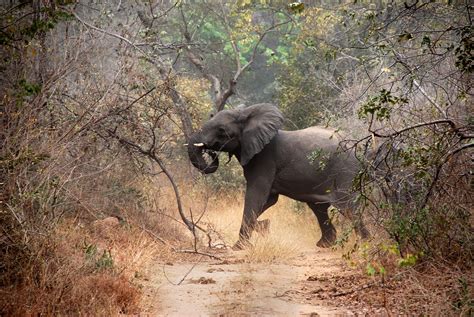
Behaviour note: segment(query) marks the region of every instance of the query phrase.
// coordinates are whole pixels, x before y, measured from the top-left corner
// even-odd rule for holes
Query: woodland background
[[[177,209],[196,225],[210,203],[241,201],[244,183],[240,167],[235,160],[205,178],[190,166],[183,143],[214,112],[244,104],[270,102],[279,106],[286,118],[285,129],[299,129],[314,125],[331,126],[347,133],[346,147],[356,147],[361,157],[371,151],[371,161],[365,161],[354,183],[366,219],[376,238],[365,244],[352,244],[346,256],[362,258],[361,270],[372,276],[384,277],[405,270],[423,271],[428,267],[441,268],[435,272],[449,280],[449,302],[437,304],[453,314],[472,314],[473,208],[473,130],[472,73],[474,69],[472,7],[469,1],[315,1],[293,2],[275,0],[201,1],[182,0],[132,1],[33,1],[0,1],[0,143],[0,232],[0,311],[11,314],[111,314],[139,312],[142,308],[140,284],[135,280],[152,260],[178,258],[178,248],[199,250],[180,219]],[[98,220],[112,215],[120,220],[120,230],[104,233]],[[339,246],[351,242],[351,224],[343,221]],[[299,213],[305,208],[295,202],[287,212]]]

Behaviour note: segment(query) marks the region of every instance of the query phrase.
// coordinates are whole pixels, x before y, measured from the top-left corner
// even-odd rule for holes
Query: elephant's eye
[[[218,134],[221,135],[226,135],[227,133],[226,134],[226,129],[223,127],[219,127],[218,130]]]

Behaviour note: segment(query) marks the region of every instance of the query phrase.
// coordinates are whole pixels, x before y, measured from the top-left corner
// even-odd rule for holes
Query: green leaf
[[[431,41],[430,37],[429,37],[425,35],[422,40],[421,44],[422,46],[425,45],[429,47],[431,45]]]
[[[380,266],[379,269],[379,274],[382,275],[386,275],[386,269],[382,266]]]
[[[295,2],[288,4],[288,6],[287,6],[290,12],[291,11],[293,13],[300,13],[304,10],[305,6],[303,2]]]
[[[399,34],[398,41],[400,42],[407,41],[411,39],[413,39],[413,35],[410,33],[404,33],[400,35]]]
[[[376,272],[376,270],[369,262],[366,267],[366,271],[367,275],[371,276],[375,276]]]
[[[418,259],[418,255],[408,254],[407,255],[407,256],[398,260],[398,265],[401,267],[409,267],[415,265]]]

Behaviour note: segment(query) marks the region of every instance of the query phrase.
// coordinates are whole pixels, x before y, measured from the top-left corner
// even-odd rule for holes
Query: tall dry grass
[[[64,220],[48,236],[40,237],[29,246],[33,254],[23,263],[18,263],[21,267],[17,275],[19,280],[0,290],[0,310],[6,315],[77,315],[103,315],[134,314],[140,312],[142,291],[140,287],[141,279],[148,274],[147,269],[152,261],[159,255],[166,257],[166,250],[142,230],[129,227],[125,224],[99,226],[100,222],[88,225],[72,220]]]
[[[251,244],[245,251],[245,259],[250,262],[258,262],[269,263],[290,258],[304,251],[316,248],[316,243],[320,237],[320,230],[316,219],[312,212],[309,208],[297,208],[292,200],[285,197],[281,197],[278,202],[264,213],[258,220],[269,220],[270,227],[268,232],[254,232],[250,240]],[[216,198],[211,204],[205,217],[206,221],[212,224],[216,231],[220,233],[223,239],[227,245],[231,246],[237,241],[243,213],[243,197],[224,197],[220,199]]]

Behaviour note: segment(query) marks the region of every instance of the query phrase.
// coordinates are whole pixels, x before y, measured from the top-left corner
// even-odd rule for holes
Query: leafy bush
[[[354,186],[361,194],[360,198],[366,208],[364,212],[396,242],[401,255],[418,254],[427,257],[435,257],[456,262],[470,267],[474,260],[471,216],[472,187],[469,175],[469,155],[459,150],[460,136],[448,126],[441,135],[438,130],[434,131],[423,128],[397,135],[384,141],[374,155],[374,159],[370,163],[355,180]],[[419,137],[413,138],[413,133]],[[422,134],[426,138],[419,138]],[[396,148],[394,144],[399,144]]]

